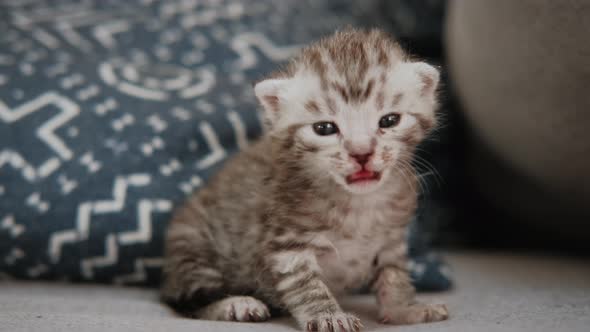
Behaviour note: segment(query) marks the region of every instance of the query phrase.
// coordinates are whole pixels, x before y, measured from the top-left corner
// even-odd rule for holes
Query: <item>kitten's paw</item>
[[[207,307],[204,312],[201,313],[200,318],[212,320],[237,321],[240,322],[257,322],[269,320],[270,316],[269,309],[264,303],[257,299],[249,296],[232,296],[212,304]]]
[[[350,314],[344,313],[336,313],[330,314],[321,315],[307,322],[305,332],[357,332],[361,330],[363,326],[358,318]]]
[[[379,317],[381,323],[398,325],[405,324],[413,324],[442,321],[448,319],[449,315],[446,305],[442,304],[424,304],[419,303],[411,305],[387,308],[380,309]]]

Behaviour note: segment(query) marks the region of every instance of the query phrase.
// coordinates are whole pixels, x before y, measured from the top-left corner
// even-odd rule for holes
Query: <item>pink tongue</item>
[[[363,170],[357,172],[351,175],[350,174],[349,180],[352,181],[356,181],[360,180],[371,179],[373,178],[375,173],[374,172],[363,169]]]

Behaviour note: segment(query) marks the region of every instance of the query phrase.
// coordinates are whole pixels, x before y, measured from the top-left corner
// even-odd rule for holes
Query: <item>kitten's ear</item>
[[[407,64],[413,73],[418,76],[419,87],[420,91],[419,92],[420,96],[427,97],[434,97],[437,88],[439,83],[440,77],[439,71],[434,67],[424,62],[413,62]]]
[[[288,79],[267,79],[257,83],[254,87],[255,94],[265,111],[265,116],[270,125],[274,124],[277,120],[281,111],[282,96],[284,93],[287,85]]]

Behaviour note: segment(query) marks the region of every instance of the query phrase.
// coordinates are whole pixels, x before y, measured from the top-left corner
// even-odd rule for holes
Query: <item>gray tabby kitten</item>
[[[263,321],[270,317],[269,308],[278,308],[289,312],[306,331],[359,331],[362,326],[354,315],[344,312],[334,296],[369,286],[376,294],[381,322],[393,324],[407,324],[445,320],[449,316],[445,306],[417,303],[406,267],[406,237],[407,225],[415,211],[417,198],[417,179],[410,164],[415,147],[435,125],[436,90],[439,79],[439,71],[425,63],[412,61],[384,32],[348,29],[334,34],[303,49],[285,69],[256,84],[255,93],[264,108],[269,131],[258,142],[237,155],[201,190],[188,200],[175,214],[168,229],[162,295],[165,300],[189,316],[203,319],[237,321]]]

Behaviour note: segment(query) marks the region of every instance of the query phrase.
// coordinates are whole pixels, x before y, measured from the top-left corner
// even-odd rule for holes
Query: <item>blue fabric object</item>
[[[347,24],[357,25],[367,23],[376,2],[332,1],[193,1],[189,0],[85,1],[39,1],[34,2],[0,1],[0,273],[12,277],[150,285],[158,284],[162,260],[163,234],[172,209],[194,190],[198,190],[228,157],[260,135],[261,129],[251,83],[291,56],[298,47]],[[428,243],[420,241],[419,230],[412,235],[413,275],[418,289],[446,289],[450,282],[441,271],[441,260],[428,255]]]

